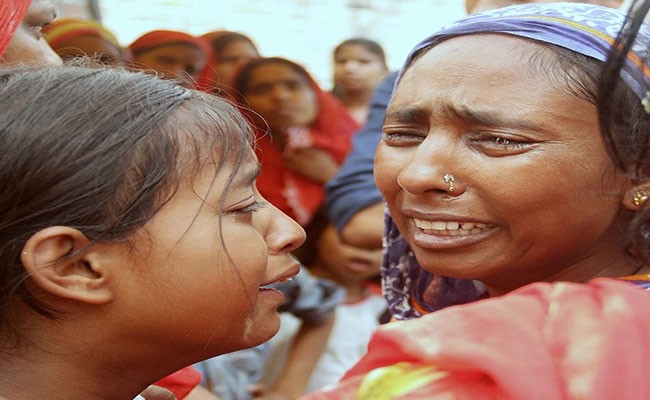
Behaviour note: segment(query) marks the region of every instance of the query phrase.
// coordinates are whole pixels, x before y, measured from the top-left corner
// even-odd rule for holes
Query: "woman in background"
[[[254,60],[242,68],[235,81],[235,86],[243,105],[251,110],[250,116],[257,128],[257,152],[263,167],[258,183],[259,190],[271,202],[304,226],[309,223],[323,201],[323,186],[336,172],[349,151],[351,137],[359,126],[335,98],[321,90],[309,73],[301,66],[287,59],[275,57]]]
[[[156,74],[167,79],[172,79],[187,87],[193,88],[197,87],[197,80],[201,71],[208,60],[208,51],[203,41],[185,32],[166,30],[155,30],[144,34],[135,40],[129,47],[133,60],[133,68]]]
[[[239,32],[225,31],[212,31],[201,36],[202,39],[209,44],[210,56],[201,74],[200,81],[203,89],[225,97],[236,98],[234,94],[234,81],[237,74],[241,67],[251,61],[260,57],[260,54],[256,45],[251,38]]]

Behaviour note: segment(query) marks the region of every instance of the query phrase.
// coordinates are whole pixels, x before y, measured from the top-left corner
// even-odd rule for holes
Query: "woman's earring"
[[[650,197],[650,191],[646,190],[638,190],[634,195],[632,200],[635,206],[643,206],[647,201]]]
[[[455,180],[454,176],[450,174],[445,174],[443,177],[444,182],[448,184],[449,185],[448,190],[449,192],[453,192],[455,188],[454,189],[454,184]]]

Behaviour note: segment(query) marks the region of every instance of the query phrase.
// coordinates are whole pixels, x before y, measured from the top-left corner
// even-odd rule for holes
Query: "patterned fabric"
[[[301,400],[401,400],[456,399],[546,400],[550,399],[633,400],[644,398],[643,393],[650,393],[650,382],[647,378],[650,361],[650,294],[626,282],[601,277],[587,284],[566,283],[534,283],[502,296],[444,310],[414,320],[391,323],[378,328],[370,342],[367,355],[349,371],[336,386],[305,396]]]
[[[419,43],[409,55],[400,76],[422,49],[427,49],[445,39],[455,36],[479,33],[501,33],[530,39],[535,41],[557,45],[601,61],[605,60],[618,31],[624,22],[624,15],[610,8],[578,3],[537,3],[503,8],[476,14],[460,20],[441,30]],[[411,319],[453,304],[460,304],[480,298],[484,292],[481,284],[436,276],[422,269],[418,264],[410,248],[397,229],[388,212],[386,212],[385,225],[385,253],[382,266],[383,286],[390,310],[396,319]],[[645,88],[650,82],[650,69],[643,55],[650,44],[650,27],[644,26],[640,31],[636,43],[620,76],[641,100],[646,95]]]
[[[530,39],[536,41],[556,45],[600,61],[605,61],[613,43],[625,19],[625,15],[613,9],[589,4],[571,3],[534,3],[530,4],[501,8],[476,14],[460,20],[441,30],[419,43],[411,52],[402,71],[409,65],[420,50],[430,47],[449,37],[478,33],[501,33]],[[645,89],[650,81],[650,66],[645,58],[650,41],[650,26],[642,26],[622,72],[621,77],[640,99],[644,98],[646,93]]]
[[[4,53],[14,33],[20,24],[31,2],[30,0],[2,0],[0,3],[0,57]]]

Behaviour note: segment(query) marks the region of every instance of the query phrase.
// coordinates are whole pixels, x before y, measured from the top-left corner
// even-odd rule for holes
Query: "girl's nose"
[[[267,245],[271,254],[283,254],[291,252],[302,245],[306,238],[305,230],[295,221],[274,206],[270,206],[274,208],[274,214],[266,236]]]

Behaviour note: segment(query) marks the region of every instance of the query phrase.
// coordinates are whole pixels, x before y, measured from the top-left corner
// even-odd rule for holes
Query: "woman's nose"
[[[445,144],[443,141],[435,141],[426,139],[423,143],[412,151],[414,152],[402,168],[397,177],[397,181],[399,185],[404,191],[414,194],[421,194],[432,191],[447,194],[453,196],[457,196],[463,192],[465,187],[461,180],[456,177],[458,175],[458,167],[453,147]]]

